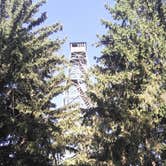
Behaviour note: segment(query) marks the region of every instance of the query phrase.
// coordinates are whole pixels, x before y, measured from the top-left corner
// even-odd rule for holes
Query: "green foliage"
[[[102,20],[102,23],[107,30],[106,34],[99,37],[100,40],[99,45],[105,46],[101,56],[97,58],[98,63],[94,70],[96,81],[97,82],[92,90],[91,96],[94,101],[97,102],[97,108],[89,111],[86,116],[89,117],[93,117],[96,128],[95,134],[92,143],[92,152],[89,156],[89,158],[95,159],[97,164],[98,163],[109,165],[150,165],[155,164],[160,165],[165,162],[165,133],[166,95],[165,79],[166,73],[166,47],[165,43],[166,37],[166,2],[159,0],[145,0],[116,0],[114,8],[106,4],[106,9],[111,13],[111,20]]]
[[[0,165],[56,165],[57,160],[56,156],[61,153],[56,147],[52,146],[52,142],[56,142],[56,140],[61,133],[60,129],[56,126],[55,121],[56,105],[51,101],[54,97],[63,92],[65,88],[63,83],[65,79],[63,71],[65,61],[64,57],[55,54],[63,43],[63,40],[55,39],[50,38],[50,35],[62,29],[62,27],[59,23],[46,27],[38,28],[40,24],[46,20],[46,12],[38,14],[39,8],[46,2],[42,0],[35,2],[31,0],[0,0]]]

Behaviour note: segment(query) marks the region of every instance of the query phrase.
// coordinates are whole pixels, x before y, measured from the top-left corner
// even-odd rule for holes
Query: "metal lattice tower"
[[[86,87],[85,81],[85,77],[87,70],[88,66],[87,65],[87,49],[86,42],[72,42],[74,43],[70,43],[70,63],[69,76],[71,83],[72,81],[72,85],[70,88],[67,93],[66,100],[66,104],[75,103],[81,104],[80,105],[80,107],[83,108],[89,108],[91,107],[91,103],[89,98],[87,97],[86,92],[87,88]]]

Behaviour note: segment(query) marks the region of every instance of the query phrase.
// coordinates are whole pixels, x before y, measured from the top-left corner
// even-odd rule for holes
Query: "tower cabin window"
[[[78,47],[77,43],[73,43],[72,46],[73,47]]]
[[[85,47],[85,43],[83,42],[79,42],[81,43],[71,43],[72,47]]]

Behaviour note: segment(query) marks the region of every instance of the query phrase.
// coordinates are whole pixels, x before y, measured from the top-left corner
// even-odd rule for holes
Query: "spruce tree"
[[[166,47],[165,43],[166,39],[166,5],[165,1],[159,0],[116,0],[113,8],[107,3],[106,8],[111,15],[110,20],[101,20],[106,29],[106,33],[99,37],[99,45],[104,47],[101,53],[101,56],[97,58],[97,64],[94,70],[96,81],[94,88],[95,92],[91,93],[91,98],[97,103],[97,107],[87,113],[86,118],[92,119],[96,130],[93,138],[91,152],[88,157],[95,160],[97,165],[161,165],[165,163],[166,145],[165,143],[166,139],[165,134],[166,136],[166,121],[165,117],[166,113],[166,61]]]
[[[53,39],[50,35],[62,30],[62,26],[58,23],[45,27],[39,27],[47,18],[45,12],[40,14],[38,12],[40,8],[45,2],[45,0],[40,0],[36,2],[29,0],[0,0],[0,165],[44,165],[57,165],[58,157],[61,153],[62,149],[59,149],[59,145],[53,145],[61,134],[61,130],[56,125],[56,106],[52,99],[56,96],[64,91],[64,81],[65,79],[63,71],[65,60],[63,56],[60,56],[56,53],[64,41],[59,39]]]

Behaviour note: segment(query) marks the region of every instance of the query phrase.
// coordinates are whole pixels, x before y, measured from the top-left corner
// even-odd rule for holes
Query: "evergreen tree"
[[[113,8],[107,3],[106,8],[111,15],[111,20],[101,20],[107,31],[106,33],[99,37],[100,40],[99,45],[103,46],[102,55],[96,59],[98,63],[94,70],[96,81],[97,82],[94,87],[95,92],[91,93],[91,98],[97,103],[97,107],[86,114],[86,119],[92,119],[96,130],[93,138],[91,152],[88,157],[95,160],[97,165],[161,165],[165,163],[166,151],[166,136],[166,118],[165,120],[166,111],[166,47],[165,43],[166,39],[166,5],[165,1],[159,0],[116,0]]]
[[[0,165],[45,165],[57,165],[58,159],[62,149],[59,149],[59,145],[52,142],[56,143],[60,134],[61,136],[61,130],[56,125],[56,106],[53,102],[53,98],[64,91],[65,88],[63,83],[65,78],[63,71],[65,60],[63,56],[56,55],[56,53],[64,41],[62,40],[50,38],[50,35],[62,29],[62,26],[58,23],[50,26],[38,28],[40,27],[38,26],[46,20],[46,12],[38,14],[39,9],[45,2],[45,0],[40,0],[36,2],[29,0],[0,0]]]

